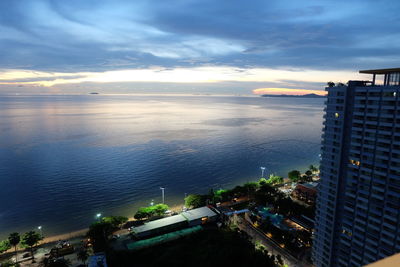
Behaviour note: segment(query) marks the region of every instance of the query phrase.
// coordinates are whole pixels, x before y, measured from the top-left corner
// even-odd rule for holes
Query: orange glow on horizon
[[[300,89],[280,88],[259,88],[253,90],[253,94],[260,95],[266,94],[277,95],[300,95],[309,94],[326,95],[326,92],[321,90],[314,90]]]

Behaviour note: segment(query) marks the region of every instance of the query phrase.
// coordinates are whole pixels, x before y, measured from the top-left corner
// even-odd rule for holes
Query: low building
[[[179,214],[186,218],[189,224],[189,226],[194,226],[204,224],[208,222],[212,222],[216,220],[217,218],[217,214],[212,210],[208,207],[203,207],[186,211]]]
[[[299,184],[296,186],[291,195],[297,199],[304,201],[309,204],[311,204],[315,203],[317,192],[317,186],[318,184],[314,182],[310,182],[312,183]]]
[[[173,231],[184,227],[187,226],[187,222],[186,218],[179,214],[180,215],[176,215],[156,220],[148,222],[143,225],[137,227],[133,227],[132,232],[136,238],[143,238],[153,236],[171,231]]]
[[[186,227],[199,225],[204,224],[208,222],[212,222],[216,220],[218,216],[218,214],[208,207],[202,207],[200,208],[194,209],[183,212],[177,215],[171,216],[164,218],[148,222],[143,225],[136,227],[132,228],[132,233],[135,237],[140,239],[147,238],[166,233],[178,230]]]

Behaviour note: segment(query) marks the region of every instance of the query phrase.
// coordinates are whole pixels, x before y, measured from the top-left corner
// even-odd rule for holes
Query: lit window
[[[354,160],[350,160],[350,163],[353,165],[360,166],[360,161]]]

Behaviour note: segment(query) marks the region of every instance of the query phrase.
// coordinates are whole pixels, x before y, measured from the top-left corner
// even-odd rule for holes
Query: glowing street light
[[[165,204],[165,197],[164,192],[165,188],[164,187],[160,187],[160,189],[162,192],[162,203]]]
[[[100,220],[100,219],[102,215],[101,213],[97,213],[96,215],[96,219]]]
[[[154,200],[152,200],[150,204],[152,207],[154,204]]]
[[[42,230],[42,226],[38,226],[38,230],[40,231],[40,236],[43,237]]]
[[[261,178],[265,177],[264,176],[264,172],[266,169],[266,167],[260,167],[262,174],[261,173]]]

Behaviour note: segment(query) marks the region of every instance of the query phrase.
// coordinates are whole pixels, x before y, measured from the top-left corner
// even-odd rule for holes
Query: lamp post
[[[40,233],[40,236],[43,237],[42,228],[42,226],[38,226],[38,229]]]
[[[165,188],[164,187],[160,187],[160,189],[162,192],[162,203],[165,204],[165,197],[164,192]]]
[[[154,204],[154,200],[152,200],[150,204],[150,206],[153,206]]]
[[[266,168],[267,167],[260,167],[261,171],[261,178],[265,177],[264,176],[264,172]]]
[[[96,219],[100,220],[100,219],[102,215],[101,213],[97,213],[96,215]]]

